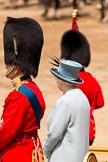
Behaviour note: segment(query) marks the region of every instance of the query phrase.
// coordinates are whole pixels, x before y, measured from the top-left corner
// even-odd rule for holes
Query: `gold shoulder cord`
[[[32,152],[32,162],[44,162],[44,158],[43,153],[41,149],[40,147],[39,149],[39,139],[37,137],[37,147],[34,139],[32,136],[33,144],[34,144],[34,148]],[[39,159],[39,160],[38,161],[38,159]]]

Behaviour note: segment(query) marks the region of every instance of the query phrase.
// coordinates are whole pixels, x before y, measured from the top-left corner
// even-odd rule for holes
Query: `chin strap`
[[[5,75],[7,77],[12,73],[15,67],[15,65],[10,65],[10,66]]]

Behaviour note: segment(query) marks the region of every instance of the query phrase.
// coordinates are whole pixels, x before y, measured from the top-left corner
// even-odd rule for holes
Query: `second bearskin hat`
[[[26,17],[22,18],[18,18],[8,17],[4,27],[3,34],[4,52],[4,61],[6,65],[18,65],[18,66],[22,72],[26,75],[31,75],[34,77],[36,77],[38,73],[38,71],[40,60],[42,49],[44,41],[43,32],[41,27],[39,23],[33,19],[31,18]]]
[[[64,59],[68,59],[70,60],[79,62],[83,67],[87,67],[89,65],[90,61],[90,54],[91,56],[90,48],[87,38],[79,31],[78,30],[77,17],[76,19],[77,14],[77,10],[73,10],[72,17],[73,17],[72,22],[72,30],[69,30],[63,33],[65,34],[62,35],[61,42],[61,59],[64,58]]]
[[[89,65],[90,61],[90,47],[88,42],[86,38],[81,32],[72,30],[69,30],[65,32],[62,37],[61,42],[61,60],[62,58],[71,60],[76,61],[83,65],[85,67],[87,67]]]

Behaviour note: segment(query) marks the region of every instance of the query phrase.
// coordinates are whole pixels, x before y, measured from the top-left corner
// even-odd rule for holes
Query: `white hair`
[[[76,86],[77,85],[73,83],[73,84],[62,80],[57,78],[57,80],[65,86],[75,88]]]

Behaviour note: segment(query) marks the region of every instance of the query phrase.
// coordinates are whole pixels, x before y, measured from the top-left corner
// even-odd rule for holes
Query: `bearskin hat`
[[[90,47],[88,41],[84,35],[80,32],[77,30],[70,30],[66,31],[63,35],[61,39],[61,54],[60,58],[68,59],[70,60],[80,62],[78,63],[82,64],[83,67],[87,67],[89,65],[90,61]]]
[[[6,65],[18,65],[18,66],[22,72],[26,75],[31,75],[34,77],[36,77],[38,73],[38,71],[40,60],[42,49],[44,41],[43,32],[41,27],[39,23],[33,19],[31,18],[23,17],[25,18],[18,18],[8,17],[4,27],[3,34],[4,52],[4,61]]]

